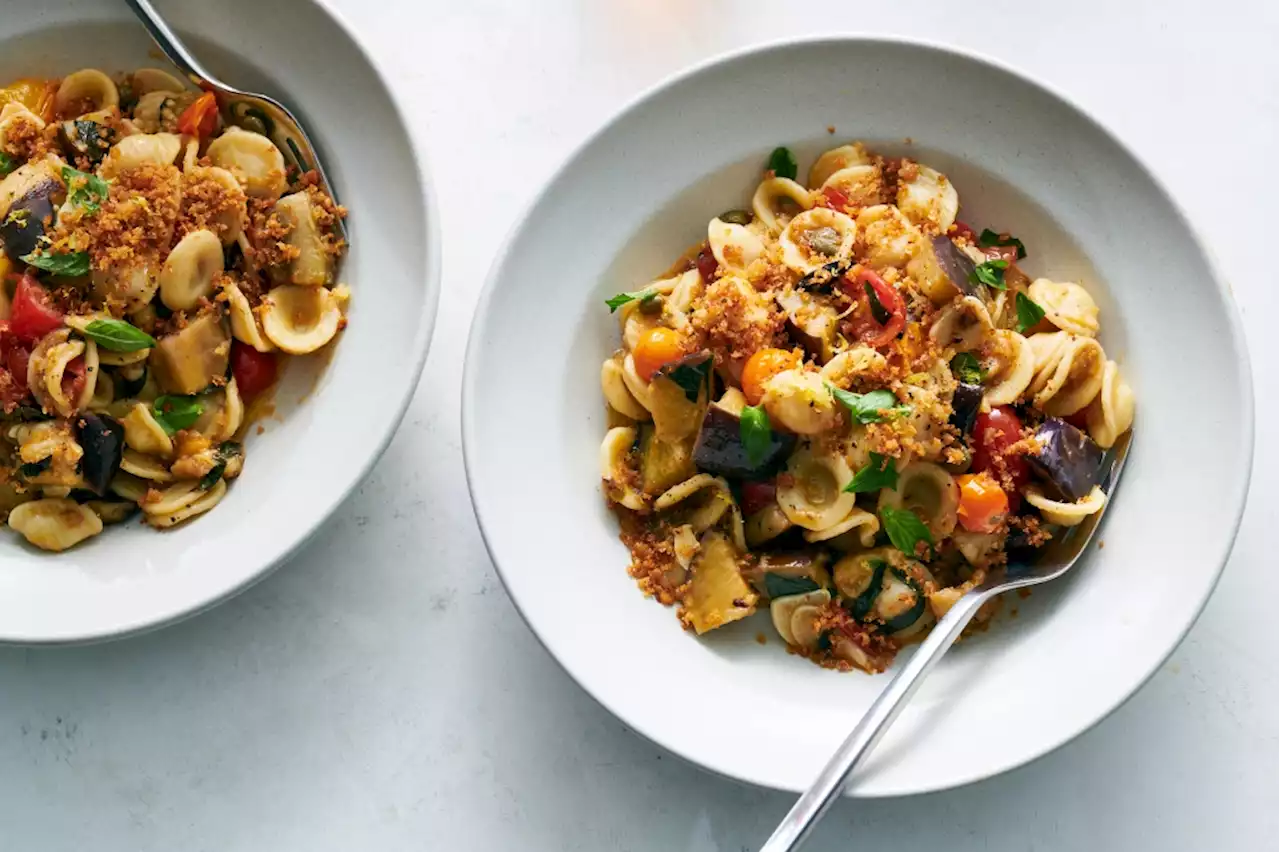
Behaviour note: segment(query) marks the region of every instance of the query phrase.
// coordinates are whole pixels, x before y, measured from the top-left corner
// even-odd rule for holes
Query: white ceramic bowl
[[[318,145],[340,200],[349,208],[352,246],[340,276],[353,290],[349,324],[330,358],[294,359],[276,396],[278,416],[265,422],[264,434],[249,434],[245,471],[216,510],[178,529],[160,533],[135,523],[113,528],[65,554],[39,554],[7,530],[0,538],[0,641],[36,643],[102,639],[162,624],[217,603],[261,577],[306,539],[368,471],[390,439],[415,388],[430,340],[438,293],[438,229],[422,161],[383,79],[357,43],[322,6],[304,0],[270,3],[236,0],[214,4],[163,4],[162,9],[212,71],[233,85],[278,95],[299,112]],[[119,0],[56,0],[6,6],[0,48],[0,84],[18,76],[55,76],[93,65],[109,72],[163,65],[144,31]]]
[[[882,152],[909,153],[946,173],[958,187],[965,221],[1014,230],[1030,249],[1029,272],[1083,280],[1101,304],[1105,349],[1120,361],[1138,396],[1137,425],[1131,460],[1095,551],[1070,576],[1016,604],[1021,614],[955,649],[926,683],[849,789],[857,796],[899,795],[951,787],[1007,770],[1065,743],[1115,709],[1152,674],[1185,634],[1210,594],[1231,546],[1247,488],[1253,420],[1248,364],[1235,308],[1192,228],[1148,170],[1091,118],[1045,88],[988,61],[931,45],[844,37],[767,47],[710,62],[661,85],[624,110],[578,150],[538,196],[494,266],[472,328],[464,382],[463,431],[468,477],[484,538],[512,598],[539,638],[580,684],[631,727],[684,757],[719,773],[765,786],[799,791],[808,784],[889,677],[831,673],[785,653],[776,637],[760,646],[756,634],[774,635],[764,613],[699,639],[681,630],[672,612],[643,597],[625,571],[628,557],[601,496],[596,458],[606,426],[598,376],[601,361],[619,344],[604,298],[650,281],[700,238],[711,215],[746,203],[769,151],[782,143],[796,150],[803,174],[817,152],[849,139],[866,139]]]

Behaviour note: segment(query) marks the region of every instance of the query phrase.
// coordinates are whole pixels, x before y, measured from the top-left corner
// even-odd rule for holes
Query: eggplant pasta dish
[[[908,158],[884,157],[855,142],[822,153],[800,184],[796,159],[786,147],[772,151],[748,209],[729,210],[710,221],[706,238],[659,280],[606,301],[620,324],[621,346],[600,368],[610,425],[599,452],[604,491],[631,555],[630,572],[644,593],[676,607],[680,623],[701,635],[767,607],[774,627],[790,650],[830,668],[883,671],[903,645],[919,640],[959,597],[1008,560],[1028,560],[1057,532],[1100,510],[1107,498],[1098,484],[1105,452],[1133,425],[1135,395],[1097,340],[1100,308],[1080,283],[1028,276],[1020,266],[1029,251],[1014,234],[960,223],[958,192],[942,173]]]
[[[285,357],[313,353],[333,340],[344,324],[348,290],[333,279],[344,248],[340,219],[346,214],[323,190],[317,176],[276,145],[265,121],[228,123],[213,92],[196,91],[165,71],[147,68],[116,77],[88,68],[56,80],[22,79],[0,90],[0,357],[0,463],[5,473],[0,504],[10,526],[41,550],[62,551],[137,513],[153,528],[168,528],[214,508],[244,465],[243,436],[256,415],[263,413]]]

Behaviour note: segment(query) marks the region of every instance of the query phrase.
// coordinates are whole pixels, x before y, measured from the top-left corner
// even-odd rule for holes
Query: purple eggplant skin
[[[973,275],[976,268],[976,264],[945,235],[931,237],[931,244],[939,266],[954,286],[963,294],[969,296],[977,296],[982,285],[975,282]]]
[[[60,205],[64,189],[61,183],[51,177],[36,181],[19,197],[13,202],[0,220],[0,237],[5,253],[11,261],[17,262],[37,249],[41,238],[54,220],[55,208]]]
[[[734,479],[764,479],[784,465],[796,442],[795,436],[772,431],[769,449],[756,464],[752,464],[741,440],[739,417],[714,404],[707,407],[694,449],[694,462],[699,470]]]
[[[105,415],[83,412],[76,417],[75,423],[78,441],[84,451],[80,464],[80,472],[89,490],[100,496],[107,494],[110,483],[120,468],[124,443],[124,428],[117,420]]]
[[[1087,434],[1059,418],[1049,418],[1044,421],[1035,434],[1035,439],[1039,446],[1038,452],[1025,456],[1032,471],[1044,484],[1045,492],[1053,499],[1073,503],[1086,497],[1099,482],[1105,453]]]
[[[953,395],[952,402],[953,412],[949,422],[958,429],[962,436],[968,436],[972,431],[983,400],[984,390],[980,385],[965,383],[958,383]]]

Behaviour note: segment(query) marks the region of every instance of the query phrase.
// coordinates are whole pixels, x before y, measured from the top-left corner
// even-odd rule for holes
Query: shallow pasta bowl
[[[353,291],[346,328],[328,351],[291,360],[275,396],[275,412],[247,433],[245,470],[215,510],[175,529],[158,532],[136,522],[117,526],[61,555],[39,553],[8,531],[0,539],[0,641],[31,643],[85,641],[119,636],[163,624],[213,605],[258,580],[305,541],[371,467],[389,441],[416,386],[429,343],[438,295],[438,229],[421,158],[387,85],[359,45],[322,6],[305,0],[263,5],[235,0],[228,3],[160,8],[195,53],[219,76],[249,90],[267,92],[296,108],[315,140],[338,196],[349,209],[350,248],[337,277]],[[64,0],[7,8],[0,54],[0,84],[21,77],[58,77],[83,68],[98,68],[110,74],[145,67],[168,67],[125,4],[106,0]]]
[[[581,147],[543,189],[499,256],[475,317],[464,378],[463,433],[469,483],[485,541],[514,602],[541,641],[583,687],[631,727],[697,764],[747,782],[796,791],[805,788],[888,679],[822,670],[782,651],[763,613],[698,639],[680,630],[672,612],[641,596],[625,570],[629,558],[601,494],[596,454],[607,425],[599,387],[600,363],[618,346],[618,329],[603,300],[659,278],[676,256],[705,237],[709,217],[746,203],[771,149],[790,145],[804,171],[819,152],[855,138],[886,154],[908,154],[946,173],[959,189],[963,219],[1013,229],[1035,252],[1026,271],[1083,283],[1101,306],[1105,351],[1121,364],[1138,398],[1137,432],[1124,483],[1090,553],[1070,577],[1006,608],[1020,611],[952,651],[848,790],[854,796],[900,795],[956,786],[1016,767],[1069,741],[1115,709],[1155,671],[1194,621],[1215,583],[1233,540],[1245,496],[1252,445],[1252,400],[1245,352],[1235,307],[1184,215],[1141,163],[1091,118],[1047,89],[988,61],[927,45],[860,37],[797,42],[748,51],[706,64],[657,87],[621,112]],[[1187,388],[1212,386],[1214,406],[1187,405]],[[1213,500],[1193,499],[1190,483],[1213,482]],[[1188,340],[1215,340],[1188,358]]]

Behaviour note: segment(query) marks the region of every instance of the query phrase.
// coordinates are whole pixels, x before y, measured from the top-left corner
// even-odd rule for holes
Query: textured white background
[[[801,33],[871,30],[956,43],[1003,59],[1065,91],[1118,132],[1168,183],[1216,250],[1244,313],[1258,392],[1257,456],[1251,495],[1234,554],[1204,616],[1169,662],[1132,701],[1077,742],[1021,770],[964,789],[917,799],[840,803],[814,836],[813,849],[1082,850],[1264,850],[1277,848],[1277,6],[1268,0],[1029,3],[854,3],[537,0],[443,2],[331,0],[391,75],[434,168],[446,247],[439,327],[419,392],[385,458],[307,550],[273,577],[212,613],[153,635],[89,649],[0,650],[0,850],[651,850],[739,852],[763,840],[790,798],[711,777],[632,735],[573,684],[533,639],[506,598],[476,532],[463,478],[458,426],[460,365],[471,311],[493,253],[519,209],[575,143],[633,95],[684,66],[730,48]],[[1170,499],[1171,524],[1194,523],[1196,501],[1213,499],[1213,482],[1195,482]],[[1188,405],[1213,405],[1212,388],[1188,388]],[[1064,650],[1058,664],[1093,666]],[[1186,452],[1213,453],[1212,435]]]

